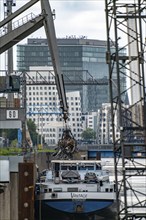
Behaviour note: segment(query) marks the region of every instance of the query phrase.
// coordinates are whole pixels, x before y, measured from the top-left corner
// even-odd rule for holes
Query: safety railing
[[[37,16],[33,14],[34,13],[31,13],[23,17],[18,20],[13,22],[12,25],[12,30],[14,30],[25,24],[30,21],[34,21],[36,17],[38,17],[38,14]],[[8,25],[6,25],[1,28],[0,29],[0,37],[4,36],[4,35],[8,34]]]

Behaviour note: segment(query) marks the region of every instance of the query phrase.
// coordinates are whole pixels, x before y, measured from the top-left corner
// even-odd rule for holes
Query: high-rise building
[[[113,132],[112,127],[111,110],[111,104],[109,103],[104,103],[100,109],[98,110],[97,117],[97,143],[100,144],[109,144],[113,143]],[[116,141],[117,139],[117,142],[120,137],[120,129],[118,125],[118,114],[116,110],[115,115],[115,119],[114,124],[115,122],[115,127]]]
[[[30,67],[30,71],[28,75],[26,75],[27,84],[26,88],[27,106],[27,118],[33,120],[36,125],[38,132],[47,144],[57,144],[62,135],[64,129],[66,128],[62,117],[62,112],[60,108],[60,104],[58,96],[58,92],[55,83],[53,83],[55,81],[54,77],[54,73],[52,67]],[[68,125],[72,133],[76,140],[80,140],[82,131],[81,110],[81,99],[79,91],[74,92],[66,92],[67,101],[69,108],[69,118]],[[44,80],[49,80],[52,84],[48,85],[48,84],[43,85]],[[39,84],[32,83],[38,80]]]
[[[115,138],[117,142],[118,143],[120,139],[120,130],[126,128],[130,128],[132,125],[132,116],[130,108],[129,110],[129,105],[124,105],[124,108],[122,109],[123,119],[122,117],[123,123],[123,127],[120,127],[120,117],[119,112],[116,108],[114,111],[114,120],[112,123],[111,113],[111,104],[109,103],[104,103],[100,109],[98,109],[97,116],[97,143],[100,144],[112,144],[113,142],[113,129],[112,124],[113,122],[115,126],[114,134],[115,132]],[[123,137],[128,142],[133,141],[136,136],[133,131],[129,131],[128,129],[123,132]],[[114,107],[115,109],[115,105],[116,105],[115,103]]]
[[[106,61],[107,42],[102,40],[80,39],[68,37],[63,39],[57,39],[61,67],[64,77],[66,91],[80,91],[81,96],[82,110],[83,112],[96,111],[103,105],[101,104],[109,102],[109,89],[108,80],[109,76],[108,65]],[[47,39],[35,38],[35,39],[31,38],[27,40],[27,44],[22,45],[22,44],[17,45],[17,66],[18,70],[23,70],[28,71],[31,66],[52,66],[51,57],[49,52],[49,48],[47,43]],[[120,80],[121,86],[121,92],[125,90],[126,84],[125,76]],[[116,72],[116,68],[114,65],[113,70],[113,80],[117,76]],[[114,44],[110,51],[115,52],[115,48]],[[121,54],[125,54],[125,50],[121,49]],[[101,85],[97,85],[100,81]],[[107,85],[103,85],[102,81],[103,82]],[[91,83],[94,82],[94,85]],[[124,66],[123,69],[124,72]]]

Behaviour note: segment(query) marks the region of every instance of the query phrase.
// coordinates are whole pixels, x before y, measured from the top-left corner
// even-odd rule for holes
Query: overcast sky
[[[76,36],[76,38],[83,36],[87,37],[89,39],[93,39],[106,40],[106,32],[105,17],[105,13],[104,9],[105,5],[104,0],[50,0],[50,5],[52,10],[55,9],[56,18],[55,18],[54,22],[56,34],[57,38],[60,38],[68,36]],[[41,12],[40,2],[39,2],[33,6],[23,14],[22,14],[18,17],[21,18],[28,14],[32,12],[36,15],[40,14]],[[44,28],[42,28],[37,31],[31,34],[29,37],[35,38],[36,37],[41,38],[46,37],[45,33]],[[12,7],[12,11],[14,12],[15,11],[27,2],[29,1],[27,0],[16,0],[16,6]],[[3,20],[4,16],[4,10],[5,10],[3,4],[3,0],[0,0],[0,20]],[[0,68],[3,69],[4,64],[4,55],[1,55],[0,62]],[[27,39],[26,37],[25,39],[18,43],[22,44],[26,43]],[[16,62],[14,58],[14,67],[16,67]],[[14,53],[16,53],[16,47],[14,47]]]
[[[55,9],[56,18],[54,22],[55,26],[56,34],[57,37],[64,37],[70,35],[74,35],[78,36],[78,37],[82,35],[87,36],[87,38],[98,39],[106,39],[106,35],[105,37],[106,32],[105,19],[104,4],[105,0],[50,0],[51,10]],[[35,14],[39,14],[40,11],[41,13],[40,7],[40,3],[36,3],[38,4],[34,5],[30,11],[32,12],[32,9]],[[21,7],[22,3],[26,2],[26,0],[16,0],[17,7]],[[44,37],[42,36],[43,34],[45,38],[45,32],[41,32],[37,31],[37,33],[41,33],[39,37]],[[35,33],[31,35],[36,35],[36,33]]]

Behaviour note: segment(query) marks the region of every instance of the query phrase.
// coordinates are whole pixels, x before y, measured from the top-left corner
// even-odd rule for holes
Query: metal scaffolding
[[[128,1],[120,0],[106,0],[105,3],[106,20],[107,30],[107,63],[109,67],[109,79],[111,103],[111,113],[112,121],[113,141],[115,172],[115,177],[117,196],[117,201],[118,219],[146,219],[146,103],[145,79],[146,51],[145,43],[146,31],[146,0],[132,0]],[[120,80],[125,73],[126,75],[126,90],[121,92],[121,85]],[[120,139],[117,139],[115,130],[120,128]],[[117,124],[115,124],[115,111],[119,115]],[[116,67],[116,75],[117,81],[115,81],[113,71],[114,67]],[[136,186],[135,181],[138,177],[139,186]],[[111,44],[115,49],[111,51]],[[122,97],[128,97],[127,101]],[[125,68],[126,72],[123,72],[123,67]],[[125,50],[124,54],[120,53]],[[116,90],[116,94],[112,92]]]

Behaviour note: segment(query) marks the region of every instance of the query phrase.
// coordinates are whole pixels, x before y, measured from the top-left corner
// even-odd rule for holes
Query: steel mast
[[[146,215],[145,203],[146,199],[146,158],[146,110],[145,91],[144,66],[146,49],[145,51],[144,33],[146,25],[146,2],[142,0],[132,0],[128,2],[121,0],[116,1],[114,0],[106,0],[105,3],[106,21],[107,35],[107,63],[109,67],[109,81],[110,89],[111,109],[113,140],[115,171],[115,177],[117,197],[117,201],[118,219],[143,219]],[[125,91],[121,91],[122,83],[121,78],[126,75],[126,87]],[[134,178],[139,178],[140,180],[141,187],[135,187]],[[120,130],[120,139],[117,139],[115,132],[116,128]],[[115,124],[115,113],[118,112],[118,122]],[[116,67],[116,82],[114,76],[113,67]],[[129,104],[124,98],[124,96],[129,98]],[[114,51],[109,48],[114,45],[115,49]],[[121,52],[126,51],[126,55]],[[126,72],[122,71],[125,67]],[[116,93],[112,92],[116,90]]]

